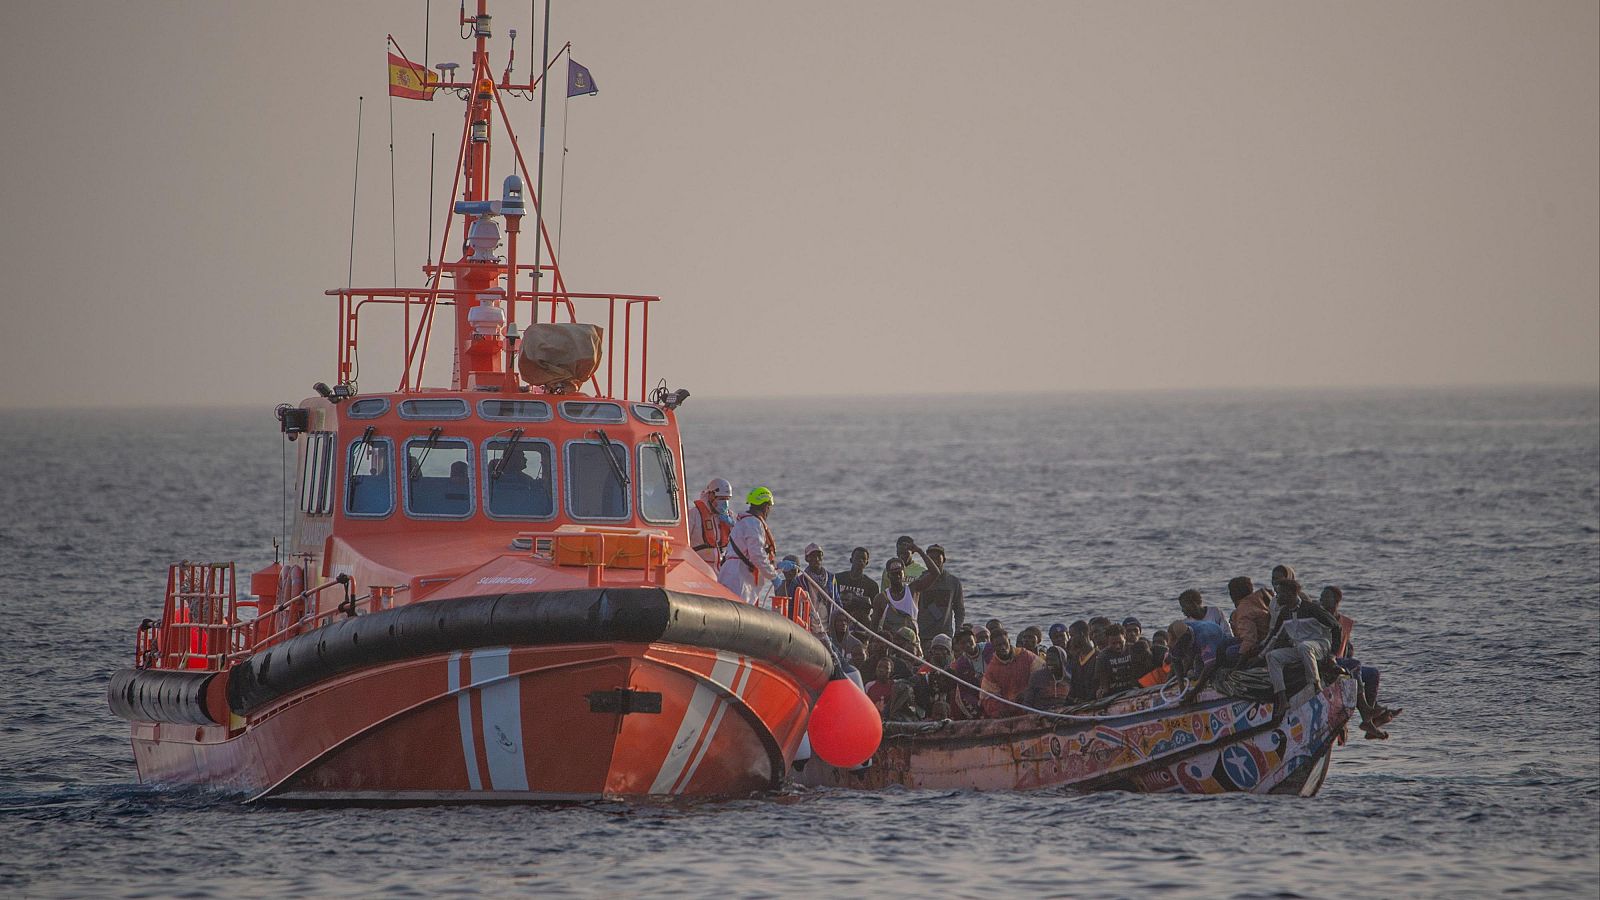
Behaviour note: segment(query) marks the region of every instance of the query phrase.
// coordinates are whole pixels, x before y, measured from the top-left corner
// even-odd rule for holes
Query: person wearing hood
[[[745,602],[754,605],[763,605],[771,595],[774,584],[780,577],[774,540],[766,521],[774,502],[773,493],[767,487],[756,487],[747,496],[748,511],[739,514],[731,532],[727,552],[719,573],[719,581]]]
[[[921,666],[911,680],[916,707],[923,713],[924,718],[937,719],[954,718],[956,685],[950,676],[950,669],[953,664],[953,643],[948,635],[940,634],[933,636],[926,649],[927,663]],[[943,701],[943,714],[935,716],[934,712]]]
[[[710,481],[688,511],[689,521],[689,532],[693,550],[715,570],[719,569],[724,559],[734,521],[729,506],[732,494],[731,484],[725,479],[715,478]]]
[[[839,608],[840,594],[835,576],[823,566],[824,552],[817,543],[809,543],[802,554],[806,564],[801,570],[802,581],[808,594],[812,596],[813,608],[810,622],[812,632],[819,635],[826,633],[826,625]]]
[[[1054,710],[1063,708],[1068,705],[1072,686],[1072,681],[1067,667],[1068,653],[1063,647],[1052,645],[1045,652],[1044,665],[1033,673],[1023,701],[1025,705],[1044,710]]]

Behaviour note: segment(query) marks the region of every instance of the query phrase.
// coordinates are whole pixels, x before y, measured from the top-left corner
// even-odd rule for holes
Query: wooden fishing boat
[[[1024,790],[1051,787],[1160,793],[1216,794],[1232,792],[1315,795],[1327,774],[1333,751],[1354,711],[1358,686],[1353,678],[1341,677],[1318,692],[1307,685],[1292,697],[1284,717],[1274,721],[1272,703],[1226,696],[1206,689],[1191,703],[1173,704],[1167,688],[1153,688],[1123,696],[1102,709],[1079,716],[1048,718],[1034,715],[962,721],[886,723],[883,743],[867,765],[847,770],[812,760],[804,763],[796,778],[805,785],[848,788],[884,788],[892,785],[922,789]]]
[[[316,801],[500,801],[645,796],[733,796],[781,785],[834,665],[828,651],[800,623],[739,601],[690,547],[677,412],[688,391],[649,390],[649,318],[655,295],[569,292],[554,253],[504,101],[544,92],[543,77],[521,85],[493,74],[488,49],[493,27],[486,0],[476,0],[476,14],[461,16],[473,48],[470,78],[460,82],[390,58],[409,98],[456,97],[465,102],[449,222],[422,287],[338,288],[336,384],[275,414],[294,461],[295,506],[278,560],[239,585],[232,562],[171,565],[162,614],[138,628],[134,663],[111,678],[108,704],[130,723],[133,755],[142,781],[211,785],[258,798]],[[357,383],[362,316],[398,312],[404,335],[402,376],[394,391],[364,392]],[[449,385],[425,387],[428,338],[437,313],[451,316],[456,333]],[[494,122],[504,122],[516,172],[490,197]],[[518,261],[523,216],[535,218],[533,264]],[[445,262],[458,220],[461,256]],[[586,345],[563,357],[561,340]],[[536,337],[557,347],[530,353]]]

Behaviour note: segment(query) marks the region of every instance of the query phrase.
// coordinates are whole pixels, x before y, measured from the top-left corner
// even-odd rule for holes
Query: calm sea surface
[[[1501,894],[1597,896],[1600,876],[1600,400],[1593,389],[1059,396],[755,404],[692,399],[683,411],[691,494],[714,475],[775,490],[774,529],[786,552],[816,539],[836,564],[860,543],[880,562],[901,532],[944,545],[968,588],[970,617],[998,616],[1013,626],[1134,613],[1149,626],[1175,618],[1174,595],[1192,585],[1224,604],[1226,579],[1290,562],[1310,588],[1342,584],[1362,659],[1382,668],[1385,702],[1405,708],[1388,743],[1359,740],[1340,750],[1319,798],[1182,798],[1127,795],[807,792],[718,804],[320,810],[245,807],[206,792],[138,786],[125,727],[104,706],[108,673],[130,662],[135,625],[158,610],[168,561],[235,558],[244,572],[268,561],[279,519],[280,443],[270,410],[0,414],[0,801],[0,895],[209,895],[526,893],[732,895],[1400,896]]]

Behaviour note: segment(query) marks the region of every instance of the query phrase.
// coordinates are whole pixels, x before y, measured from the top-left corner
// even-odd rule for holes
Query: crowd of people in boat
[[[1092,709],[1123,693],[1184,684],[1183,703],[1214,682],[1264,670],[1279,718],[1287,711],[1291,669],[1316,688],[1342,674],[1359,679],[1360,726],[1368,739],[1387,739],[1384,727],[1402,711],[1378,703],[1380,672],[1356,658],[1351,635],[1355,622],[1341,611],[1342,589],[1330,585],[1311,601],[1290,565],[1273,568],[1270,589],[1241,574],[1227,582],[1231,613],[1209,604],[1199,589],[1184,590],[1174,601],[1182,616],[1147,635],[1139,619],[1098,616],[1049,626],[1027,625],[1014,632],[998,619],[969,621],[962,581],[948,569],[945,548],[935,543],[923,549],[911,536],[901,536],[877,577],[867,574],[873,558],[867,547],[853,547],[848,570],[830,571],[823,548],[812,542],[801,555],[778,556],[766,520],[774,499],[764,486],[747,493],[747,512],[729,515],[730,484],[715,478],[696,501],[689,515],[695,550],[718,570],[720,581],[749,603],[771,606],[806,622],[859,682],[887,721],[930,721],[1009,717],[1033,713]]]

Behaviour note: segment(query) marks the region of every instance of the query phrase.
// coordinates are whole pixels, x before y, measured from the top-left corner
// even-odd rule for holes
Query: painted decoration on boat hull
[[[1334,741],[1350,717],[1357,687],[1352,679],[1342,678],[1318,692],[1302,691],[1282,721],[1272,724],[1272,705],[1217,696],[1169,713],[1156,709],[1161,695],[1155,690],[1112,706],[1111,715],[1146,710],[1129,722],[1061,723],[1037,717],[939,724],[929,723],[888,736],[868,766],[844,771],[813,760],[802,769],[798,780],[808,785],[879,789],[891,785],[927,789],[1019,790],[1053,786],[1205,794],[1240,792],[1265,793],[1319,789]]]

